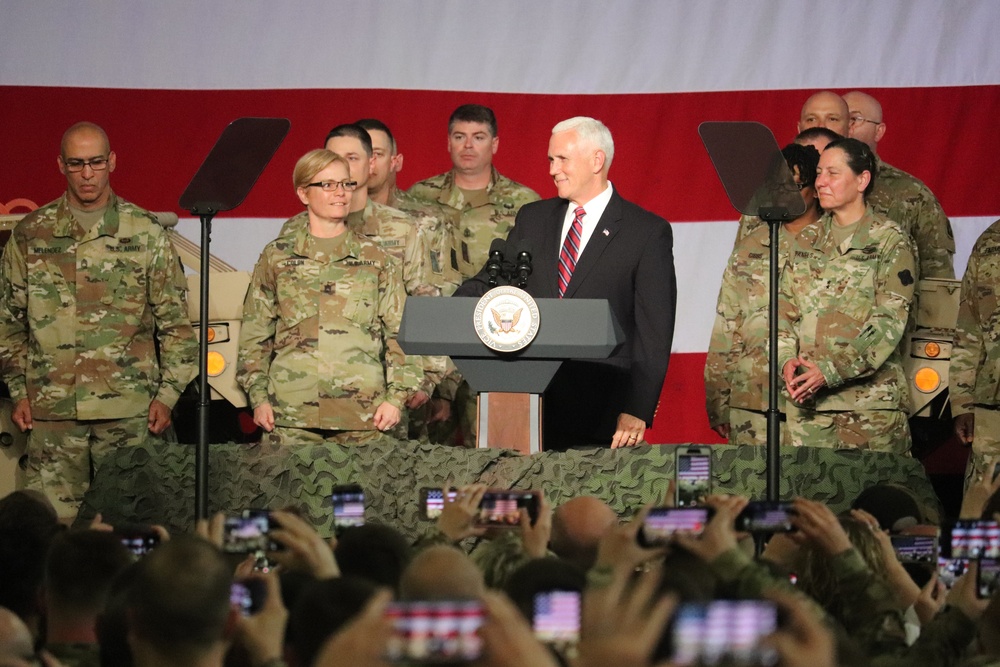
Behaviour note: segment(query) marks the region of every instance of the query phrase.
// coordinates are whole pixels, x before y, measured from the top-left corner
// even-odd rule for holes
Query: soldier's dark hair
[[[790,170],[794,171],[794,166],[799,168],[799,182],[805,187],[813,187],[815,182],[817,168],[820,155],[813,145],[802,145],[793,143],[784,147],[781,152]]]
[[[350,124],[342,124],[335,127],[328,133],[324,141],[324,147],[330,139],[337,137],[351,137],[356,138],[361,142],[366,153],[369,158],[373,155],[373,148],[371,138],[366,129],[357,124],[352,123]]]
[[[104,609],[107,596],[115,577],[132,563],[134,557],[122,543],[120,537],[114,533],[89,530],[67,532],[57,536],[51,544],[46,562],[45,581],[46,596],[52,605],[63,611],[78,614],[96,614]]]
[[[230,611],[230,588],[232,581],[232,570],[218,549],[203,539],[192,536],[178,536],[162,544],[145,556],[137,563],[134,581],[129,590],[128,601],[130,628],[136,638],[151,645],[159,653],[178,661],[194,662],[193,656],[202,655],[217,642],[223,640]]]
[[[856,139],[850,138],[842,138],[828,144],[824,150],[839,149],[845,153],[846,161],[849,167],[855,175],[859,175],[866,171],[870,172],[870,179],[863,193],[864,200],[867,202],[868,197],[873,189],[876,180],[878,168],[877,161],[874,153],[868,145]]]
[[[378,119],[368,118],[356,120],[355,124],[369,132],[374,131],[381,131],[385,133],[389,140],[392,154],[396,154],[397,149],[396,143],[393,135],[388,126]]]
[[[825,139],[830,142],[843,138],[840,134],[828,128],[820,126],[813,126],[802,131],[793,139],[797,143],[802,143],[814,141],[818,139]]]
[[[456,122],[474,122],[484,124],[488,126],[492,137],[498,136],[498,130],[496,117],[493,111],[489,108],[485,106],[474,104],[467,104],[458,107],[450,116],[448,125],[449,133],[452,131]]]

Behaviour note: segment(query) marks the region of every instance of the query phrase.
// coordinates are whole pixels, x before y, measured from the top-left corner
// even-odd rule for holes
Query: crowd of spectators
[[[411,545],[393,526],[371,524],[347,528],[325,539],[292,508],[270,511],[272,551],[232,555],[222,551],[226,518],[221,514],[199,522],[190,535],[171,535],[155,527],[158,545],[137,556],[121,540],[136,527],[109,526],[98,516],[87,530],[65,530],[44,495],[20,490],[0,499],[0,667],[28,665],[218,665],[258,667],[353,666],[455,662],[456,658],[400,656],[402,627],[418,650],[428,651],[427,629],[446,606],[457,615],[453,635],[444,637],[464,663],[497,667],[684,665],[690,604],[729,600],[762,601],[759,608],[777,610],[776,620],[752,651],[738,645],[696,664],[782,665],[788,667],[964,665],[1000,665],[1000,594],[983,595],[977,584],[978,559],[947,588],[934,567],[900,562],[889,534],[937,535],[941,527],[928,525],[929,515],[902,489],[881,485],[858,496],[851,511],[839,516],[822,503],[800,497],[791,502],[791,533],[739,533],[736,520],[750,500],[737,496],[709,496],[702,501],[710,510],[702,531],[678,531],[664,544],[645,546],[639,535],[650,507],[639,508],[625,521],[597,497],[577,497],[553,509],[541,493],[533,518],[524,508],[517,528],[488,528],[477,522],[485,486],[461,486],[420,540]],[[532,628],[538,594],[554,592],[579,597],[579,608],[569,605],[568,616],[579,616],[579,637],[554,639]],[[1000,480],[979,479],[969,487],[962,509],[963,518],[1000,519]],[[718,629],[716,638],[738,638],[741,627],[732,620]],[[408,620],[401,614],[405,603],[418,612]]]

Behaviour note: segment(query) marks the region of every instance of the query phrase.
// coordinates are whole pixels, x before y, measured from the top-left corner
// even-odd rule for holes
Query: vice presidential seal
[[[474,326],[477,334],[484,344],[492,349],[503,352],[510,352],[519,350],[531,343],[537,333],[540,322],[539,311],[536,302],[526,291],[510,286],[501,286],[488,291],[479,301],[474,313]]]

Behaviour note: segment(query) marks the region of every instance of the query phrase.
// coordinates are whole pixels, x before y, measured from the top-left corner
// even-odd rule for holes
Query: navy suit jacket
[[[575,360],[564,363],[544,395],[545,448],[610,443],[620,413],[624,412],[644,420],[651,425],[668,366],[675,320],[676,286],[670,225],[663,219],[627,201],[614,191],[605,211],[580,256],[563,298],[607,299],[625,333],[627,342],[607,361]],[[569,202],[558,197],[523,205],[507,238],[507,258],[512,260],[517,249],[530,246],[534,266],[525,289],[535,298],[558,298],[558,259],[561,248],[561,231]],[[457,290],[456,296],[479,296],[488,289],[485,269]]]

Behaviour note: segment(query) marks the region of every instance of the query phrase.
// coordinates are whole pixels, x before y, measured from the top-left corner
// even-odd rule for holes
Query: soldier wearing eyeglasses
[[[0,367],[15,404],[12,421],[23,430],[29,430],[26,484],[51,497],[64,519],[75,516],[91,478],[105,456],[118,447],[138,444],[170,434],[171,411],[179,396],[197,372],[197,341],[187,315],[185,278],[167,235],[152,214],[118,197],[110,188],[110,176],[116,167],[116,157],[102,128],[87,122],[75,124],[64,134],[57,166],[67,179],[67,191],[61,198],[26,216],[16,227],[4,252],[0,276]]]
[[[875,152],[878,159],[878,177],[869,201],[876,212],[897,223],[914,241],[918,255],[918,278],[955,278],[954,263],[955,243],[950,223],[939,202],[929,188],[917,178],[889,164],[877,156],[877,146],[886,131],[881,105],[874,97],[859,91],[852,91],[842,96],[849,108],[849,136],[864,142]]]

